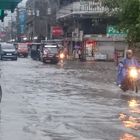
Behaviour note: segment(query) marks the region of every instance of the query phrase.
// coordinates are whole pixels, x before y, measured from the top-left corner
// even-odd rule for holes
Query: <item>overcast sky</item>
[[[27,0],[22,0],[22,2],[18,5],[25,5]]]

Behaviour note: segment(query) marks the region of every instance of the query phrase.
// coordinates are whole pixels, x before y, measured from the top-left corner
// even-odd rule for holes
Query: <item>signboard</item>
[[[80,35],[74,32],[72,32],[72,40],[74,41],[78,41],[79,40],[78,36]]]
[[[101,13],[99,12],[104,12],[105,10],[106,9],[102,6],[102,2],[98,0],[80,0],[80,11],[92,11],[93,13],[93,11],[97,12]]]
[[[3,12],[2,11],[0,8],[0,17],[1,17]]]
[[[117,30],[115,26],[108,26],[107,29],[107,36],[110,37],[127,37],[127,33],[121,32]]]
[[[0,32],[0,37],[2,38],[6,36],[6,33],[4,32]]]
[[[64,33],[62,27],[58,26],[53,26],[51,30],[52,30],[52,36],[57,37],[59,37],[63,35]]]
[[[18,30],[19,34],[24,34],[25,33],[26,19],[26,10],[22,9],[20,11],[19,9],[19,14],[18,18],[19,20],[19,32]]]
[[[86,39],[86,44],[90,46],[94,46],[95,47],[97,43],[95,40],[89,40],[91,39],[87,40]]]
[[[88,41],[87,39],[85,43],[86,47],[85,45],[86,49],[86,59],[89,60],[94,60],[94,54],[96,47],[97,42],[94,40],[92,40],[88,39]]]
[[[72,33],[72,40],[75,41],[83,41],[84,33],[81,29],[80,32],[78,28],[76,28]]]
[[[80,41],[83,41],[84,32],[82,31],[80,31],[79,38]]]
[[[5,16],[4,10],[0,9],[0,19],[3,23],[3,20]]]

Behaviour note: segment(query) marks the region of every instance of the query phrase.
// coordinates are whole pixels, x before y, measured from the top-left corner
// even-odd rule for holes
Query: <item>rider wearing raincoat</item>
[[[121,87],[124,80],[125,80],[127,73],[128,66],[129,67],[138,67],[136,68],[140,67],[140,65],[137,60],[133,57],[133,51],[131,50],[127,50],[126,54],[126,58],[124,60],[119,63],[118,68],[117,81],[117,85]]]

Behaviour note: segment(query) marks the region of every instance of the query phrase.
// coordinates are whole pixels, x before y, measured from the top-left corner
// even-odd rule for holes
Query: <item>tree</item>
[[[108,12],[109,13],[111,13],[118,17],[119,21],[118,25],[119,29],[124,31],[128,33],[128,38],[127,38],[129,42],[129,43],[134,44],[132,43],[140,42],[140,0],[103,0],[103,5],[109,9]]]

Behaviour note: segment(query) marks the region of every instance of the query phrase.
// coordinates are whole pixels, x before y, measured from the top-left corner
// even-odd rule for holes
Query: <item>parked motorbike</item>
[[[129,67],[127,71],[127,73],[126,77],[122,83],[122,86],[121,87],[123,91],[131,90],[135,92],[136,93],[138,93],[138,81],[139,73],[137,68],[135,67]]]

